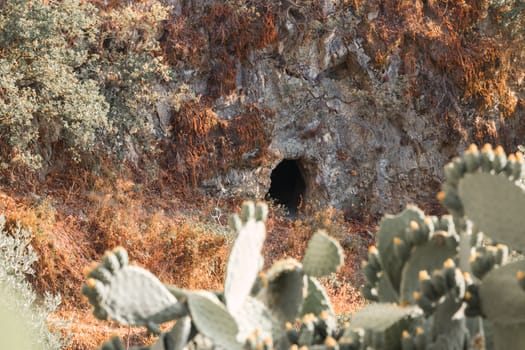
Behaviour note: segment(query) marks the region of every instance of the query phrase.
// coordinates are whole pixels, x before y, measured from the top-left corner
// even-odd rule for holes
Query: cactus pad
[[[255,332],[263,339],[276,339],[282,336],[281,325],[275,320],[270,311],[262,302],[252,297],[248,296],[240,309],[233,315],[239,327],[239,333],[237,338],[242,342]]]
[[[391,303],[378,303],[374,304],[370,304],[354,313],[350,322],[350,328],[353,329],[358,328],[369,329],[373,329],[377,331],[384,331],[401,320],[412,318],[416,318],[422,315],[422,314],[418,307],[414,306],[401,306]]]
[[[525,323],[525,293],[521,288],[518,282],[517,272],[525,269],[525,261],[518,261],[493,270],[486,275],[483,279],[479,291],[482,311],[489,319],[495,323],[506,325],[521,323]]]
[[[320,230],[311,237],[303,259],[303,269],[306,274],[315,277],[320,277],[325,276],[337,271],[342,264],[344,259],[344,255],[343,250],[340,245],[335,239],[328,236],[324,231]]]
[[[316,278],[308,276],[307,279],[308,282],[307,287],[307,294],[304,299],[301,311],[301,316],[303,316],[310,313],[316,315],[320,314],[324,311],[329,313],[330,315],[335,316],[335,313],[332,306],[329,298],[324,288]]]
[[[242,305],[245,298],[249,295],[253,285],[263,265],[263,259],[261,252],[264,243],[266,232],[264,221],[267,215],[267,209],[266,205],[262,203],[258,203],[256,208],[253,202],[244,202],[240,217],[236,216],[230,221],[235,222],[234,227],[238,234],[229,257],[225,283],[225,296],[227,308],[231,313],[235,313]]]
[[[415,306],[410,306],[402,307],[395,304],[380,303],[376,304],[370,304],[353,314],[350,323],[349,330],[360,329],[364,329],[370,339],[365,342],[370,343],[383,344],[376,348],[377,350],[384,349],[395,349],[400,348],[401,334],[403,330],[408,328],[412,320],[421,316],[422,314],[421,310]]]
[[[148,271],[139,267],[127,265],[127,254],[123,248],[119,248],[106,254],[102,263],[87,273],[88,279],[81,290],[94,307],[94,315],[101,319],[110,318],[125,325],[146,326],[152,331],[156,331],[156,325],[182,316],[187,313],[185,306],[177,302],[177,300],[155,276]]]
[[[418,207],[408,206],[404,211],[397,215],[388,215],[384,217],[380,224],[379,230],[377,234],[377,247],[381,260],[383,270],[386,275],[384,278],[390,282],[395,291],[399,291],[401,281],[401,277],[404,261],[399,258],[395,252],[394,238],[404,240],[407,229],[412,221],[416,222],[420,226],[424,225],[425,215]]]
[[[525,250],[525,216],[523,216],[523,208],[525,208],[525,194],[522,187],[517,185],[502,175],[495,175],[484,173],[477,173],[473,174],[466,174],[459,184],[458,189],[459,196],[463,204],[465,214],[470,220],[474,221],[480,230],[495,240],[513,246],[514,249]]]
[[[413,293],[419,289],[419,274],[421,270],[432,271],[442,267],[444,261],[456,255],[456,248],[446,244],[446,237],[434,235],[433,238],[423,245],[414,247],[413,251],[403,268],[402,275],[402,280],[400,288],[400,303],[414,303]]]
[[[192,319],[198,331],[210,339],[213,343],[225,349],[232,350],[242,350],[242,344],[236,340],[239,329],[235,320],[226,309],[214,294],[205,292],[196,292],[188,295],[188,304]]]
[[[441,203],[453,214],[458,218],[464,216],[474,222],[477,228],[497,241],[510,245],[515,249],[525,249],[525,237],[523,229],[525,220],[521,214],[521,209],[525,203],[525,195],[522,181],[525,174],[525,162],[521,153],[506,155],[503,148],[499,146],[493,150],[491,144],[487,144],[479,151],[476,145],[471,145],[462,157],[456,158],[445,167],[446,180],[438,197]]]
[[[185,316],[177,320],[177,321],[172,330],[166,333],[162,333],[156,343],[151,346],[150,350],[183,350],[187,344],[190,336],[191,330],[191,319],[189,316]]]
[[[281,260],[275,263],[270,269],[267,274],[267,279],[268,283],[266,287],[262,289],[258,296],[268,307],[274,317],[282,324],[287,322],[291,322],[295,320],[299,312],[303,302],[305,291],[305,284],[304,275],[301,264],[294,259],[290,258],[285,260]]]

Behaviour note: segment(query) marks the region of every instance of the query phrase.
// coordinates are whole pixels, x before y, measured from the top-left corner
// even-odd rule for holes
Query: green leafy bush
[[[89,46],[95,43],[97,28],[97,20],[94,8],[74,0],[55,1],[45,4],[41,1],[16,0],[8,2],[0,8],[0,134],[11,149],[11,154],[2,155],[2,162],[20,162],[36,169],[49,165],[56,153],[66,152],[75,159],[79,159],[82,153],[90,152],[95,148],[98,133],[108,129],[109,123],[107,116],[108,106],[100,90],[96,77],[92,78],[84,74],[82,69],[92,58],[88,50]]]
[[[155,88],[158,83],[169,80],[169,69],[162,62],[158,40],[159,22],[167,17],[168,9],[153,1],[146,5],[132,5],[104,12],[80,0],[49,1],[29,0],[13,0],[0,7],[0,135],[9,152],[0,156],[2,167],[17,163],[45,170],[54,165],[56,160],[92,160],[94,154],[109,152],[121,159],[129,155],[131,149],[140,151],[153,149],[156,143],[151,110],[156,99]]]
[[[135,4],[100,13],[100,38],[98,52],[99,60],[92,62],[91,70],[99,76],[104,88],[103,93],[110,106],[108,116],[114,132],[114,136],[108,143],[118,156],[123,157],[126,149],[132,145],[137,146],[146,151],[154,151],[160,136],[164,136],[161,131],[154,129],[154,118],[158,118],[151,112],[161,92],[160,84],[171,80],[169,67],[164,63],[159,43],[157,39],[160,35],[160,23],[168,17],[169,8],[156,1],[150,1],[145,4]]]
[[[30,244],[31,237],[29,232],[18,227],[8,231],[5,227],[5,219],[0,214],[0,327],[2,331],[2,337],[0,337],[0,349],[55,350],[61,349],[69,345],[60,332],[50,331],[48,317],[60,303],[60,297],[47,294],[43,298],[39,298],[26,279],[26,275],[34,272],[30,266],[38,259]]]

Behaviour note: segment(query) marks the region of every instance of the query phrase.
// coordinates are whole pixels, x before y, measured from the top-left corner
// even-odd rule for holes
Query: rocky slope
[[[172,50],[175,66],[179,67],[176,87],[167,88],[170,103],[157,104],[159,117],[168,125],[188,114],[188,102],[207,108],[208,129],[200,133],[207,141],[206,150],[199,155],[220,159],[228,146],[243,153],[216,172],[211,164],[211,172],[194,182],[209,192],[228,196],[265,197],[274,182],[280,181],[281,192],[271,191],[277,201],[294,209],[298,202],[331,205],[343,210],[350,216],[359,216],[364,210],[376,213],[396,211],[410,201],[428,201],[436,191],[445,163],[472,142],[503,143],[512,151],[521,141],[524,131],[521,120],[524,115],[524,54],[519,43],[523,36],[509,34],[496,19],[503,9],[482,1],[467,4],[457,1],[445,3],[413,1],[394,2],[386,1],[350,2],[333,0],[311,1],[220,1],[197,0],[175,2],[171,22],[179,24],[168,27],[166,36],[178,35],[178,41],[164,41],[164,47]],[[238,122],[239,117],[254,112],[255,118],[250,123],[261,123],[259,127],[250,129],[251,139],[258,138],[258,142],[238,142],[238,134],[229,133],[224,125]],[[272,180],[271,174],[283,160],[292,160],[298,171],[283,172]],[[171,155],[171,165],[184,173],[183,155],[175,150]],[[180,126],[172,131],[174,144],[185,144],[187,134],[180,134]]]

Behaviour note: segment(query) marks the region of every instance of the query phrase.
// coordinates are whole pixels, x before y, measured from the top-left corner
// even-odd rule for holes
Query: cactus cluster
[[[381,313],[386,312],[393,302],[400,307],[416,305],[423,313],[422,317],[412,318],[403,331],[397,331],[398,343],[373,348],[410,350],[431,349],[518,349],[525,345],[525,292],[525,261],[508,263],[509,247],[522,252],[525,247],[525,219],[518,213],[525,205],[525,197],[523,181],[525,165],[521,152],[507,156],[501,147],[493,149],[491,145],[486,145],[480,150],[472,144],[463,155],[452,160],[445,168],[445,181],[437,198],[450,214],[441,218],[427,217],[418,209],[410,206],[397,216],[387,216],[382,220],[377,236],[377,246],[369,249],[368,261],[363,262],[363,270],[367,283],[362,289],[364,297],[377,302],[373,304]],[[369,330],[377,330],[377,325],[372,325]]]
[[[302,262],[292,259],[279,260],[266,272],[261,271],[264,262],[261,253],[266,234],[265,225],[268,209],[264,203],[245,202],[239,215],[234,215],[229,223],[237,235],[229,259],[223,291],[216,292],[202,291],[190,291],[162,284],[156,277],[146,270],[136,266],[129,265],[126,251],[121,247],[105,254],[101,262],[86,270],[87,281],[81,290],[94,308],[93,314],[102,321],[110,318],[122,324],[147,327],[150,331],[159,335],[157,342],[150,346],[139,347],[134,349],[169,350],[178,350],[186,348],[189,342],[197,337],[205,338],[217,348],[231,350],[240,349],[287,349],[294,346],[331,349],[337,347],[343,333],[337,331],[335,315],[329,299],[317,278],[336,272],[343,262],[343,252],[338,242],[322,231],[316,232],[310,240]],[[102,350],[119,350],[124,348],[119,338],[113,338],[102,345]],[[170,320],[177,320],[171,331],[161,333],[159,324]]]
[[[287,259],[276,262],[267,272],[262,272],[263,260],[261,251],[265,236],[266,205],[249,202],[244,204],[240,216],[232,216],[231,225],[238,235],[230,255],[224,290],[219,292],[189,291],[164,285],[147,271],[129,265],[125,251],[119,248],[105,255],[101,264],[89,269],[83,291],[93,306],[95,316],[104,319],[110,318],[125,324],[145,326],[153,332],[159,332],[159,323],[169,320],[178,320],[169,332],[162,332],[154,345],[134,349],[170,350],[211,348],[204,346],[187,346],[192,339],[203,338],[214,348],[231,350],[240,349],[297,350],[301,349],[376,350],[428,350],[521,349],[525,343],[525,260],[508,261],[509,249],[523,252],[525,248],[525,217],[518,212],[525,206],[525,161],[520,153],[507,156],[501,147],[486,145],[480,150],[474,146],[445,166],[445,181],[437,198],[450,214],[441,217],[427,216],[418,207],[410,206],[397,215],[386,215],[380,223],[376,238],[376,245],[369,248],[367,260],[361,264],[366,283],[361,289],[363,296],[372,302],[351,316],[344,326],[338,327],[330,300],[317,278],[335,272],[343,261],[342,250],[338,243],[323,232],[317,232],[310,241],[302,261]],[[124,348],[118,338],[112,338],[101,347],[105,350],[119,350]]]

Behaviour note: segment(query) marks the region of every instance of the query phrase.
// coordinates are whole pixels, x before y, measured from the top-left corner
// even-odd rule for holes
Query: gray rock
[[[275,117],[264,119],[270,134],[269,148],[272,158],[258,168],[247,168],[243,165],[231,167],[225,174],[202,183],[202,189],[212,194],[220,192],[234,197],[263,198],[271,186],[270,177],[273,169],[284,159],[296,159],[306,185],[302,201],[334,206],[343,210],[350,216],[357,216],[364,212],[380,213],[397,211],[409,202],[433,200],[443,173],[443,166],[470,143],[473,127],[468,108],[452,98],[444,75],[437,68],[423,73],[418,69],[414,78],[422,81],[424,93],[413,97],[409,95],[411,86],[407,76],[402,72],[403,62],[399,50],[395,50],[386,58],[384,70],[374,68],[363,44],[364,38],[359,37],[355,28],[359,22],[350,10],[336,10],[333,1],[321,1],[321,8],[327,19],[322,23],[313,19],[306,27],[300,20],[301,7],[295,8],[296,18],[284,18],[279,29],[279,42],[269,47],[253,51],[245,61],[237,61],[236,91],[215,101],[213,111],[226,120],[242,111],[247,102],[275,111]],[[201,72],[182,82],[201,92],[206,75]],[[444,118],[443,100],[456,107]],[[496,114],[486,116],[498,123]],[[248,159],[255,149],[242,156]],[[368,14],[374,20],[378,14]],[[195,1],[200,7],[204,1]]]

